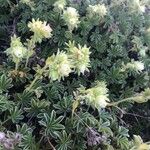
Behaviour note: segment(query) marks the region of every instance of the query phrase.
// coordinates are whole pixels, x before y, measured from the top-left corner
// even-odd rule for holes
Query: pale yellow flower
[[[72,30],[77,27],[80,22],[79,19],[79,15],[76,9],[72,7],[67,7],[66,11],[65,9],[63,15],[63,19],[64,19],[69,29],[69,30],[73,31]]]
[[[87,9],[88,16],[91,17],[97,16],[101,18],[102,17],[104,17],[107,13],[107,9],[103,3],[102,5],[100,4],[96,5],[93,5],[95,6],[89,5],[89,7]]]
[[[28,23],[28,27],[30,28],[30,31],[34,32],[34,37],[37,42],[42,42],[40,41],[44,38],[49,38],[53,35],[51,34],[52,30],[49,24],[48,25],[46,21],[43,22],[38,19],[36,20],[32,19],[32,20],[33,21]]]

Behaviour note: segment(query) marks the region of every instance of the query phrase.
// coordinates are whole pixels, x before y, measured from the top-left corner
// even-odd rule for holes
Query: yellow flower
[[[79,15],[76,9],[72,7],[67,7],[67,8],[65,11],[64,9],[63,18],[68,26],[69,30],[71,31],[75,28],[76,28],[79,23],[80,23],[79,19]]]
[[[59,0],[54,3],[55,10],[63,10],[66,4],[66,0]]]
[[[71,69],[71,63],[67,55],[68,54],[66,54],[63,52],[59,52],[55,55],[53,55],[47,59],[46,64],[46,65],[49,69],[49,77],[53,80],[60,80],[62,78],[69,76],[69,74],[70,74],[72,70]]]
[[[6,51],[7,54],[12,56],[14,62],[16,62],[20,61],[24,58],[26,58],[27,53],[27,49],[26,48],[21,42],[19,37],[17,38],[15,34],[12,38],[11,36],[11,42],[10,49],[9,47]]]
[[[144,63],[143,63],[139,61],[130,60],[132,61],[130,62],[125,65],[123,65],[122,71],[126,71],[124,70],[129,69],[133,71],[136,71],[137,73],[142,72],[143,69],[144,71]]]
[[[100,4],[96,5],[93,5],[95,6],[89,5],[89,7],[87,9],[88,16],[90,17],[94,17],[95,15],[99,17],[103,17],[107,14],[107,10],[104,4],[100,5]]]
[[[85,71],[88,71],[88,67],[90,67],[90,48],[88,48],[85,44],[82,48],[81,45],[78,45],[78,47],[75,47],[75,43],[74,42],[70,42],[67,44],[68,48],[67,47],[69,57],[73,60],[72,63],[73,61],[73,65],[75,70],[78,74],[79,76],[81,72],[83,75]]]
[[[47,25],[47,22],[43,21],[45,22],[43,22],[38,19],[36,20],[32,19],[32,20],[33,21],[28,23],[28,27],[30,28],[30,31],[34,32],[34,40],[37,42],[41,42],[43,38],[49,38],[53,35],[51,34],[52,30],[51,28],[48,23]]]
[[[87,103],[94,107],[98,109],[103,108],[105,108],[107,105],[109,101],[107,91],[108,93],[108,89],[106,88],[106,84],[103,82],[98,82],[97,81],[96,86],[93,87],[86,90],[79,89],[79,90],[81,93],[82,95],[83,93],[83,98],[85,99]]]

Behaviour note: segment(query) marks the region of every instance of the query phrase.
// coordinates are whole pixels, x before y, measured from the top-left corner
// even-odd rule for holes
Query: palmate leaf
[[[110,127],[110,122],[108,121],[103,122],[101,118],[100,120],[99,129],[98,131],[103,133],[104,134],[108,136],[113,136],[113,133]]]
[[[119,146],[121,150],[128,150],[130,145],[129,146],[129,141],[127,137],[121,137],[121,136],[117,138],[117,146]]]
[[[83,131],[83,128],[84,130],[86,125],[85,124],[89,125],[90,126],[96,125],[98,122],[95,118],[94,116],[87,112],[83,113],[80,113],[77,117],[77,114],[74,118],[74,125],[73,123],[74,129],[75,127],[78,133],[82,131]]]
[[[28,106],[30,102],[31,98],[32,100],[33,93],[25,90],[21,93],[18,93],[17,95],[17,99],[22,106]]]
[[[56,148],[58,149],[56,150],[67,150],[72,149],[72,143],[73,141],[71,139],[71,134],[68,135],[64,129],[62,132],[58,134],[58,138],[57,142],[58,144]]]
[[[25,117],[22,115],[23,111],[16,106],[14,108],[10,109],[10,119],[11,119],[13,123],[17,123]]]
[[[58,100],[58,103],[53,105],[56,110],[56,113],[59,114],[64,113],[65,116],[67,112],[71,112],[72,103],[73,101],[73,97],[71,96],[64,96],[62,100],[61,98],[59,102]]]
[[[124,150],[128,150],[130,145],[129,144],[129,140],[128,139],[129,135],[128,132],[129,130],[122,126],[119,126],[117,133],[118,131],[118,133],[116,137],[116,140],[117,144],[120,148],[120,149]]]
[[[31,150],[29,149],[34,150],[39,150],[39,144],[35,142],[35,137],[33,135],[33,129],[27,126],[27,124],[23,124],[22,126],[20,125],[16,125],[17,131],[18,134],[19,132],[22,136],[22,139],[20,145],[19,143],[19,147],[22,149],[20,150]]]
[[[38,114],[46,111],[46,109],[47,111],[50,105],[50,102],[46,100],[42,99],[44,100],[34,99],[32,99],[30,103],[30,106],[27,108],[24,109],[28,112],[28,115],[26,116],[33,116],[31,117],[35,116],[39,115]]]
[[[44,127],[44,136],[49,136],[49,135],[53,137],[59,136],[58,135],[58,131],[66,128],[61,124],[60,123],[63,119],[64,117],[63,116],[59,116],[57,119],[56,114],[57,113],[53,110],[50,115],[46,113],[42,114],[44,113],[39,114],[38,117],[39,118],[41,119],[39,122],[40,125]]]
[[[21,144],[22,150],[41,150],[39,148],[39,144],[35,142],[35,137],[33,137],[32,133],[28,133],[28,135],[23,136],[23,139]]]
[[[10,109],[13,108],[14,104],[15,105],[13,101],[10,101],[8,100],[8,96],[6,95],[0,95],[0,111],[2,112]]]
[[[13,79],[9,78],[4,74],[0,76],[0,93],[5,92],[7,92],[8,89],[12,87],[12,83],[11,85],[12,80]]]

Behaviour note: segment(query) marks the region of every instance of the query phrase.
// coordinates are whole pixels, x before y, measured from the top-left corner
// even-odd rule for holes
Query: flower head
[[[145,143],[143,141],[141,137],[137,135],[134,135],[134,139],[132,145],[133,145],[132,150],[149,150],[150,149],[150,145],[149,142]]]
[[[140,13],[144,13],[146,8],[145,5],[144,6],[141,2],[143,1],[137,0],[133,0],[128,2],[130,3],[128,4],[131,11],[132,12]]]
[[[62,11],[66,5],[66,0],[59,0],[54,3],[55,10],[57,10]]]
[[[48,23],[47,25],[47,22],[43,21],[45,22],[43,22],[38,19],[36,20],[32,19],[32,20],[33,21],[28,23],[28,27],[30,28],[30,31],[34,32],[34,37],[36,42],[41,42],[43,38],[49,38],[53,35],[51,34],[52,30],[51,28]]]
[[[71,63],[67,55],[68,54],[66,54],[63,52],[59,52],[55,55],[53,55],[47,59],[46,64],[48,66],[49,70],[49,77],[53,80],[58,80],[56,79],[60,80],[60,79],[68,76],[71,71]]]
[[[108,93],[107,95],[108,89],[106,88],[106,84],[103,82],[98,82],[95,84],[97,85],[89,89],[85,90],[81,90],[79,89],[81,93],[82,95],[83,93],[83,98],[85,98],[86,102],[94,107],[98,109],[103,108],[105,108],[107,105],[109,100],[108,97]]]
[[[63,18],[68,26],[69,30],[71,31],[75,28],[76,28],[79,23],[80,23],[79,19],[79,15],[76,9],[72,7],[67,7],[67,8],[65,11],[64,9]]]
[[[15,35],[11,38],[11,42],[10,49],[9,47],[6,51],[7,55],[11,55],[13,59],[14,62],[19,61],[20,61],[24,58],[26,58],[27,50],[25,46],[24,48],[24,46],[21,42],[19,37],[18,39]]]
[[[70,42],[66,45],[68,45],[68,54],[69,56],[72,60],[75,71],[78,73],[79,76],[81,72],[83,75],[85,71],[88,71],[88,67],[90,67],[90,53],[89,49],[91,48],[88,48],[85,44],[82,48],[81,45],[77,45],[79,46],[77,47],[76,48],[74,42]]]
[[[131,63],[127,63],[126,68],[132,69],[133,70],[137,72],[142,72],[143,69],[144,71],[144,64],[142,62],[138,61],[133,61],[132,59]]]
[[[100,4],[96,5],[93,5],[95,6],[89,5],[89,7],[87,9],[88,16],[91,18],[92,17],[97,16],[101,18],[102,18],[106,15],[107,11],[107,10],[104,4],[100,5]]]

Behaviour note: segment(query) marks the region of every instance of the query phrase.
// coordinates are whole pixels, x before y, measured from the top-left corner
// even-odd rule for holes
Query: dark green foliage
[[[145,0],[143,3],[146,7],[145,13],[139,13],[130,10],[130,1],[126,0],[68,0],[67,5],[75,8],[79,11],[80,17],[80,23],[76,29],[74,29],[72,33],[68,31],[68,28],[60,14],[54,10],[54,5],[55,0],[33,0],[34,3],[33,8],[29,5],[24,4],[17,0],[0,0],[0,59],[4,60],[3,64],[0,63],[0,132],[5,132],[10,131],[22,134],[22,139],[16,150],[45,150],[52,149],[52,145],[58,150],[96,150],[100,149],[105,150],[112,150],[108,148],[110,145],[116,150],[130,150],[130,144],[133,134],[139,134],[147,140],[150,140],[149,134],[150,122],[149,102],[145,104],[132,104],[124,103],[120,105],[120,108],[116,107],[110,107],[103,110],[95,110],[81,102],[74,115],[72,112],[72,105],[75,100],[73,93],[82,85],[89,89],[94,81],[105,81],[109,90],[109,100],[116,101],[133,96],[135,93],[143,91],[146,88],[150,87],[150,35],[147,31],[150,26],[150,6],[149,2]],[[91,53],[90,57],[91,63],[90,71],[80,76],[73,74],[63,80],[51,82],[45,77],[36,81],[32,89],[28,91],[27,89],[35,75],[34,67],[38,64],[42,66],[40,62],[44,62],[47,57],[57,52],[58,48],[65,51],[66,43],[70,40],[83,46],[86,44],[90,49]],[[33,18],[48,22],[51,26],[53,30],[53,34],[52,38],[45,40],[35,48],[36,54],[31,59],[27,70],[25,70],[22,62],[20,71],[26,75],[22,77],[17,75],[13,77],[12,72],[14,67],[8,58],[6,58],[4,52],[10,45],[10,37],[14,34],[21,37],[23,42],[31,36],[27,23]],[[98,21],[96,17],[88,19],[86,15],[86,10],[88,5],[92,5],[104,2],[108,9],[108,13],[102,20]],[[88,146],[87,130],[91,129],[98,133],[99,137],[104,137],[106,138],[96,145]],[[144,63],[144,70],[140,72],[130,69],[122,71],[123,66],[131,62],[131,60],[140,61]],[[145,116],[144,119],[140,116]]]

